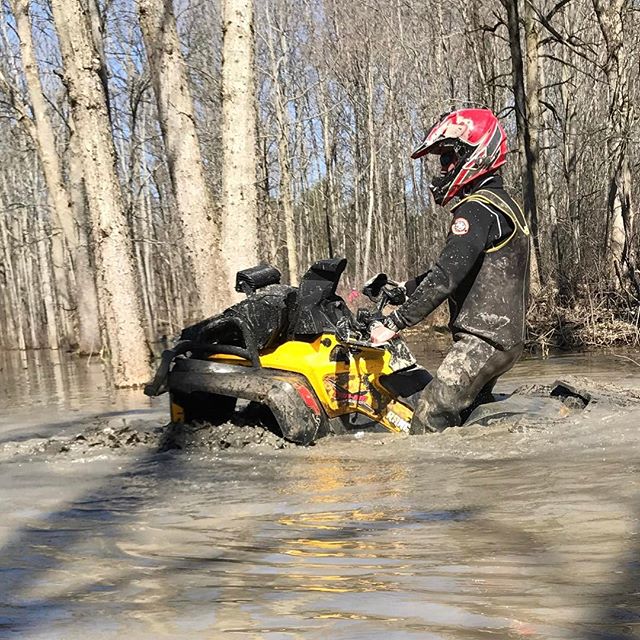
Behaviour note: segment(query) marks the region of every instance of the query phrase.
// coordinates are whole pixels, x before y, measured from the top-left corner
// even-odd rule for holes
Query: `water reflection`
[[[62,414],[66,411],[75,411],[85,409],[95,410],[97,407],[111,405],[121,408],[135,409],[148,404],[146,398],[137,390],[114,390],[107,385],[102,364],[97,358],[78,358],[59,351],[38,350],[25,352],[13,351],[6,352],[0,351],[0,381],[3,392],[0,397],[0,408],[19,411],[24,408],[31,409],[42,407]]]
[[[148,400],[138,389],[115,390],[107,384],[101,362],[96,358],[77,358],[58,351],[41,350],[24,352],[14,351],[0,353],[0,442],[35,436],[50,436],[62,431],[76,422],[83,422],[88,417],[105,418],[136,414],[145,415],[159,415],[164,411],[165,399]]]

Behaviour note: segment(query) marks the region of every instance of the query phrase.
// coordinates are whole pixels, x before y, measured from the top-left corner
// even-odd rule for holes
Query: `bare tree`
[[[228,272],[231,277],[239,270],[257,264],[258,256],[257,162],[255,68],[253,14],[253,0],[223,0],[222,99],[222,190],[220,207],[222,212],[222,239]]]
[[[607,3],[600,0],[593,0],[593,6],[604,40],[606,57],[603,65],[607,83],[608,103],[608,121],[607,148],[609,157],[607,210],[609,223],[607,238],[609,255],[613,267],[629,269],[635,278],[631,242],[634,225],[635,212],[632,197],[630,160],[628,148],[630,140],[630,128],[633,122],[634,110],[630,92],[629,65],[625,44],[625,35],[624,22],[626,12],[630,10],[629,3],[625,0],[613,0]],[[635,282],[640,295],[640,283]]]
[[[55,0],[58,25],[62,6],[87,13],[64,24],[62,43],[69,91],[61,83],[60,53],[46,2],[29,16],[24,11],[27,0],[11,0],[0,5],[7,19],[0,21],[0,153],[0,321],[8,327],[1,345],[43,346],[68,333],[64,279],[80,310],[86,281],[105,270],[105,244],[117,237],[132,265],[123,282],[143,291],[142,317],[147,337],[176,334],[186,318],[210,313],[229,299],[230,274],[263,258],[295,278],[308,262],[330,254],[347,256],[350,265],[343,281],[352,288],[377,269],[403,277],[425,270],[443,244],[450,213],[434,205],[427,186],[436,168],[428,161],[412,162],[408,154],[441,112],[465,106],[489,106],[503,119],[512,149],[502,173],[513,194],[525,202],[535,233],[535,249],[545,286],[535,295],[545,319],[582,310],[595,318],[600,308],[620,319],[636,318],[640,288],[627,286],[636,277],[638,185],[632,179],[640,154],[633,142],[640,134],[636,110],[639,93],[640,15],[629,0],[450,0],[392,0],[388,2],[321,0],[229,0],[219,4],[181,0],[179,13],[168,0],[140,0],[140,13],[131,12],[126,0]],[[55,184],[64,186],[73,208],[71,240],[56,218]],[[97,103],[101,101],[91,135],[77,115]],[[111,185],[100,192],[91,162],[106,166],[99,179]],[[93,232],[83,241],[84,219],[90,209]],[[46,114],[51,132],[37,132],[39,114]],[[100,274],[101,307],[107,308],[105,277]],[[70,61],[68,40],[82,44]],[[194,290],[204,295],[220,293],[206,306]],[[112,149],[94,156],[93,141]],[[75,77],[91,74],[91,91]],[[87,249],[82,260],[74,253],[73,242]],[[33,48],[21,52],[16,33]],[[113,214],[117,222],[115,233],[104,220]],[[59,260],[61,245],[72,257]],[[78,39],[79,25],[91,34]],[[213,279],[224,272],[224,286]],[[15,17],[5,8],[14,3]]]
[[[79,0],[53,0],[52,7],[64,65],[65,76],[82,155],[86,191],[92,223],[92,237],[96,258],[98,297],[105,337],[110,352],[114,383],[118,386],[142,384],[149,376],[148,352],[143,330],[137,276],[133,267],[133,253],[123,209],[121,192],[115,167],[115,155],[104,91],[99,75],[98,55],[92,38],[86,9]]]
[[[98,314],[94,280],[89,271],[88,246],[80,240],[80,229],[76,225],[70,196],[65,180],[56,142],[53,125],[48,111],[44,90],[41,84],[32,38],[29,0],[14,0],[14,12],[19,38],[26,83],[33,113],[33,123],[28,116],[22,121],[28,124],[27,130],[36,144],[46,183],[50,211],[56,227],[52,239],[53,253],[52,257],[60,312],[63,313],[77,304],[76,321],[78,325],[77,337],[69,340],[77,344],[80,352],[87,353],[98,350],[100,340],[96,322]],[[75,288],[75,302],[69,292],[69,283],[72,267],[76,277],[82,281],[83,286]],[[55,330],[55,321],[48,324],[48,330]],[[67,260],[65,246],[72,260]]]
[[[290,64],[289,51],[290,46],[289,37],[284,19],[285,7],[278,3],[271,3],[264,8],[269,30],[266,42],[269,57],[270,81],[273,89],[275,134],[277,139],[279,178],[279,202],[281,206],[284,223],[288,273],[290,283],[296,285],[298,281],[298,257],[295,213],[293,197],[293,179],[291,161],[291,130],[290,103],[287,93],[290,86],[285,78]]]
[[[182,231],[182,246],[194,283],[192,291],[196,301],[195,310],[200,317],[208,316],[224,307],[228,299],[226,284],[228,279],[224,267],[224,258],[220,250],[220,229],[204,174],[188,77],[179,42],[171,0],[139,0],[138,4],[143,36],[151,69],[152,80],[177,209]]]
[[[519,0],[500,0],[506,10],[512,70],[512,80],[521,164],[524,205],[524,209],[531,228],[534,247],[532,254],[531,267],[532,277],[531,284],[533,291],[540,290],[540,272],[541,252],[538,231],[538,213],[536,180],[538,159],[538,152],[536,142],[532,137],[532,129],[527,109],[528,103],[533,104],[537,97],[532,95],[527,101],[525,81],[524,59],[521,42],[521,25],[519,5]],[[533,90],[537,90],[537,81],[534,82]],[[531,61],[532,69],[535,62]]]

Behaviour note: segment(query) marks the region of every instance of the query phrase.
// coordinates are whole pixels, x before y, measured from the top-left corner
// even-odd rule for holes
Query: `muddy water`
[[[368,434],[329,439],[309,449],[254,448],[156,453],[158,448],[141,446],[115,450],[107,447],[53,454],[19,446],[60,434],[71,436],[88,428],[117,429],[119,424],[163,425],[164,399],[151,403],[134,392],[108,392],[98,363],[50,362],[43,353],[26,361],[0,354],[0,443],[6,450],[0,461],[0,638],[334,638],[339,639],[640,638],[640,408],[601,404],[584,415],[556,423],[462,429],[422,438]],[[504,390],[524,381],[543,382],[571,373],[634,387],[640,382],[640,366],[616,356],[578,357],[522,362],[502,385]],[[439,358],[423,354],[431,365]]]

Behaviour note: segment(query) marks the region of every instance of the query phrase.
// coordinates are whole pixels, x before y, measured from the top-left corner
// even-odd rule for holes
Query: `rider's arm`
[[[405,303],[388,316],[398,330],[414,325],[421,321],[451,295],[469,273],[484,250],[503,234],[497,217],[475,203],[463,204],[456,212],[445,246],[439,257],[427,272],[415,279],[417,287]],[[408,293],[412,289],[410,280],[407,285]]]

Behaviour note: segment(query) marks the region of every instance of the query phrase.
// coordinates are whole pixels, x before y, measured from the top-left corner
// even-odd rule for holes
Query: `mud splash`
[[[173,424],[124,416],[116,418],[92,420],[83,425],[75,434],[63,437],[35,438],[0,444],[0,461],[18,456],[28,459],[62,456],[87,458],[108,453],[115,454],[180,452],[221,452],[226,450],[253,449],[281,450],[300,447],[276,434],[275,427],[264,424],[254,411],[246,410],[235,414],[234,420],[219,424],[200,422],[192,424]],[[520,433],[549,431],[555,426],[570,418],[577,419],[585,410],[597,407],[621,410],[640,406],[640,392],[615,385],[599,383],[584,377],[569,377],[551,384],[525,384],[515,389],[514,396],[544,399],[547,403],[531,414],[502,416],[486,420],[483,424],[445,430],[442,435],[445,440],[452,437],[470,438],[480,434]],[[379,434],[354,431],[350,435],[325,438],[317,443],[329,447],[361,441],[365,446],[373,443],[390,445],[400,438],[397,434]],[[487,408],[490,413],[494,405],[488,404]],[[588,411],[584,419],[588,420],[591,415]],[[424,438],[435,438],[431,433]]]
[[[222,424],[199,423],[180,425],[171,423],[159,425],[156,421],[130,420],[123,418],[93,422],[84,429],[71,437],[33,438],[19,442],[11,442],[0,445],[0,460],[21,456],[29,459],[65,455],[85,458],[109,452],[119,454],[177,451],[206,451],[215,452],[230,449],[257,448],[282,449],[297,446],[270,431],[264,425],[243,421],[240,416],[236,421]]]
[[[614,384],[599,382],[584,376],[567,376],[551,384],[544,384],[532,383],[521,385],[514,390],[513,394],[536,397],[553,397],[553,390],[559,385],[566,384],[574,394],[568,394],[569,397],[582,396],[594,404],[608,404],[614,407],[628,408],[640,405],[640,392],[635,389]],[[571,405],[572,403],[565,400],[566,404]]]

